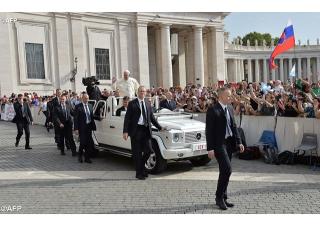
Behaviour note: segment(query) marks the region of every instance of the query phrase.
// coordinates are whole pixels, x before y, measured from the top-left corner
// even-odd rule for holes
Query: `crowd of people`
[[[181,111],[193,113],[206,113],[208,108],[217,102],[217,90],[222,86],[228,86],[232,91],[232,103],[236,115],[272,116],[276,115],[280,116],[293,117],[320,118],[319,96],[313,91],[319,89],[320,83],[311,83],[306,80],[298,79],[297,81],[283,85],[280,80],[272,81],[266,84],[262,83],[250,83],[243,81],[238,83],[214,84],[212,86],[202,87],[199,85],[189,84],[185,87],[175,86],[177,87],[165,88],[161,87],[155,88],[154,87],[147,89],[146,97],[153,101],[153,110],[157,110],[154,97],[158,96],[159,102],[158,109],[165,108],[174,111]],[[50,96],[41,96],[34,92],[32,93],[24,93],[24,99],[31,106],[40,106],[40,111],[47,116],[48,112],[46,104],[56,97],[56,93]],[[134,95],[135,87],[128,93],[122,91],[121,87],[114,90],[103,89],[101,93],[101,99],[105,100],[112,96],[117,97],[126,96],[130,98]],[[82,93],[77,93],[70,90],[65,90],[61,93],[66,96],[73,108],[81,101]],[[3,96],[0,100],[1,109],[4,110],[4,105],[8,103],[13,103],[16,98],[16,93],[9,96]],[[50,126],[48,120],[46,123],[47,129]]]
[[[222,86],[228,86],[232,91],[232,103],[236,115],[243,114],[243,115],[266,116],[272,116],[276,115],[280,116],[293,117],[320,118],[319,96],[313,91],[319,89],[320,83],[311,83],[306,80],[298,79],[296,82],[283,85],[280,80],[272,81],[266,84],[262,83],[250,83],[243,81],[238,83],[214,84],[212,86],[202,87],[199,85],[189,84],[185,87],[178,86],[169,88],[155,87],[147,89],[146,97],[152,99],[154,104],[153,109],[157,111],[153,97],[158,96],[159,102],[158,109],[165,108],[174,111],[183,111],[193,113],[206,113],[208,108],[217,102],[217,90]],[[50,96],[41,96],[35,92],[31,93],[24,93],[24,99],[31,106],[40,106],[39,115],[41,111],[47,116],[47,103],[56,97],[56,93]],[[81,101],[82,93],[77,93],[70,90],[65,90],[61,93],[66,96],[73,108]],[[124,95],[129,96],[133,94],[127,94],[117,87],[114,91],[105,89],[101,91],[101,99],[105,100],[111,96],[120,97]],[[4,109],[4,105],[8,103],[13,103],[16,98],[16,93],[9,96],[3,96],[0,100],[2,110]],[[134,93],[134,88],[130,93]],[[49,124],[46,121],[46,126]]]

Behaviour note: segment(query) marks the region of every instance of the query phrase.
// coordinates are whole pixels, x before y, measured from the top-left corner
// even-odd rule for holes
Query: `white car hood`
[[[171,120],[167,118],[166,120],[159,120],[159,124],[168,128],[169,129],[174,129],[186,131],[193,130],[205,130],[205,123],[192,119],[187,118],[179,119],[173,119]]]

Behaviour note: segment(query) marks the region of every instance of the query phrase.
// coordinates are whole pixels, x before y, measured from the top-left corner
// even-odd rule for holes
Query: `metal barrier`
[[[286,150],[293,151],[296,146],[300,145],[303,133],[313,133],[317,134],[318,139],[318,143],[320,143],[320,120],[316,119],[306,118],[301,118],[293,117],[295,118],[285,117],[277,117],[277,123],[275,133],[278,146],[280,152]],[[271,116],[245,116],[244,114],[242,121],[242,127],[244,131],[246,138],[247,144],[251,146],[258,142],[261,135],[264,130],[274,130],[275,124],[275,117]],[[38,116],[39,108],[35,106],[31,107],[31,111],[35,124],[44,125],[45,121],[45,117],[42,112]],[[196,113],[199,115],[195,119],[200,121],[205,122],[206,118],[206,113]],[[237,125],[239,125],[239,117],[236,117]],[[320,156],[320,152],[318,148],[318,153]],[[6,115],[3,112],[2,115]]]

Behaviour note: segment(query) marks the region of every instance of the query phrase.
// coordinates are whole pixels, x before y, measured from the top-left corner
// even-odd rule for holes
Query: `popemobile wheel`
[[[163,159],[163,158],[160,152],[157,142],[154,140],[153,139],[152,144],[153,150],[150,156],[145,165],[145,168],[149,173],[154,174],[158,174],[166,170],[167,166],[167,160]]]

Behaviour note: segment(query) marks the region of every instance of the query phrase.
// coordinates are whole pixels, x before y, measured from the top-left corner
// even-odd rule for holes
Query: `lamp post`
[[[75,76],[77,73],[77,66],[78,60],[76,56],[74,60],[75,66],[75,67],[71,72],[71,76],[70,80],[71,82],[75,82]]]

